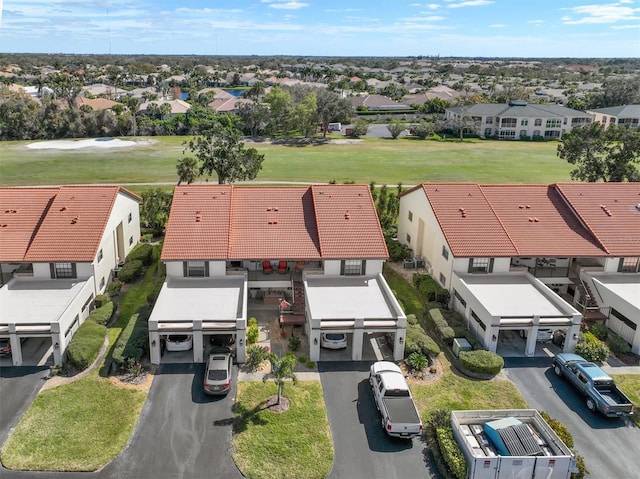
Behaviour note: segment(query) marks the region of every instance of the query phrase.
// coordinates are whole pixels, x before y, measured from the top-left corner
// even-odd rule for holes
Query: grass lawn
[[[640,375],[634,374],[627,374],[625,375],[614,375],[612,376],[615,382],[618,386],[629,398],[633,402],[635,411],[632,417],[633,421],[640,427]]]
[[[283,413],[275,413],[260,408],[264,400],[278,391],[274,382],[239,382],[238,387],[236,405],[237,422],[234,430],[233,443],[233,459],[243,475],[248,478],[273,479],[283,479],[322,478],[326,477],[332,465],[334,456],[331,435],[320,382],[316,381],[299,382],[295,385],[287,383],[283,394],[291,400],[291,408]]]
[[[414,184],[430,181],[467,181],[485,183],[547,183],[570,180],[571,165],[556,156],[557,142],[534,142],[475,140],[456,142],[428,140],[423,141],[408,137],[395,140],[383,139],[364,139],[358,143],[305,146],[289,146],[264,143],[247,143],[266,156],[258,181],[325,182],[332,180],[337,182],[354,181],[358,183]],[[144,140],[144,144],[131,149],[55,150],[35,150],[26,148],[27,141],[0,143],[0,185],[5,186],[91,183],[149,183],[166,182],[173,185],[177,181],[176,164],[183,155],[183,141],[188,137],[152,137],[135,139]]]
[[[39,394],[3,447],[1,457],[4,467],[11,469],[62,471],[93,471],[101,467],[117,456],[129,440],[147,395],[137,390],[121,388],[94,373],[82,379],[66,385],[44,391]]]
[[[461,375],[454,370],[443,354],[439,357],[444,369],[443,377],[427,385],[412,385],[411,390],[422,418],[424,422],[432,411],[442,408],[453,410],[486,409],[526,409],[530,407],[512,382],[495,378],[491,380],[481,380],[471,379]]]

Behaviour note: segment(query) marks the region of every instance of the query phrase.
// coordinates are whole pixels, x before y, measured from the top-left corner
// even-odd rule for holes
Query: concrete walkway
[[[239,371],[238,376],[238,381],[262,381],[265,374],[265,372],[259,372],[251,373]],[[294,373],[299,381],[319,381],[320,377],[318,372],[311,371],[309,372],[294,372]]]
[[[640,375],[640,366],[633,366],[627,365],[621,362],[614,358],[610,357],[601,367],[603,370],[609,374],[636,374]]]

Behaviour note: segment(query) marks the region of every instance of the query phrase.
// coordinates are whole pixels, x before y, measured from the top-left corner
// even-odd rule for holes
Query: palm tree
[[[268,358],[271,364],[271,372],[263,376],[263,383],[270,379],[274,380],[278,387],[277,398],[277,405],[280,405],[284,384],[286,379],[291,379],[295,385],[297,382],[297,378],[293,371],[296,362],[296,358],[293,354],[289,353],[282,357],[280,357],[273,353],[272,352]]]
[[[178,161],[176,166],[177,172],[179,178],[177,184],[179,185],[184,182],[190,184],[194,182],[198,176],[198,163],[196,159],[192,157],[185,157]]]

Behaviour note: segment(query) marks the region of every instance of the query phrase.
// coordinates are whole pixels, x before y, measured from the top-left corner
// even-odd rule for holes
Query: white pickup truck
[[[382,427],[389,436],[401,438],[411,438],[421,436],[423,428],[421,420],[401,369],[394,363],[386,361],[378,361],[371,366],[369,379],[373,392],[374,400],[381,415]]]

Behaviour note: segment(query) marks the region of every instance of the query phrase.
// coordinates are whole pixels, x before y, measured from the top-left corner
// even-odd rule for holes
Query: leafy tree
[[[248,98],[259,99],[264,95],[266,88],[266,86],[264,82],[260,81],[256,81],[247,92],[246,95]]]
[[[270,115],[269,130],[276,134],[288,134],[291,129],[290,113],[292,108],[292,99],[290,94],[279,86],[275,86],[271,90],[264,98],[264,101],[270,106]]]
[[[140,210],[140,218],[141,226],[146,230],[151,232],[155,235],[159,235],[163,233],[168,219],[173,194],[158,188],[147,190],[141,194],[143,201]]]
[[[431,121],[423,120],[418,123],[413,125],[411,129],[414,135],[423,140],[435,133],[435,124]]]
[[[578,167],[571,172],[572,179],[581,181],[592,182],[603,181],[607,182],[640,181],[640,174],[636,165],[640,157],[640,131],[636,128],[630,128],[611,125],[606,129],[601,123],[595,122],[586,126],[574,128],[563,136],[557,150],[557,156]]]
[[[245,149],[244,143],[240,142],[240,131],[232,127],[217,126],[192,139],[185,143],[185,151],[189,150],[194,153],[200,164],[199,171],[201,175],[205,173],[210,176],[215,172],[218,177],[218,184],[231,183],[240,180],[251,180],[256,178],[264,160],[264,155],[258,154],[257,150],[253,148]]]
[[[478,118],[466,115],[466,113],[463,109],[463,112],[460,116],[453,118],[448,119],[446,122],[446,127],[452,130],[453,132],[458,134],[460,141],[463,141],[465,133],[470,133],[477,134],[480,127],[480,122]]]
[[[325,137],[328,129],[328,124],[331,122],[346,122],[353,113],[353,107],[346,99],[342,98],[337,94],[326,89],[318,89],[316,93],[317,99],[317,108],[319,120],[323,128],[323,137]]]
[[[317,121],[317,99],[314,92],[309,92],[304,98],[295,108],[294,113],[295,122],[304,138],[308,138],[314,134],[316,130]]]
[[[136,116],[140,105],[138,98],[131,96],[126,96],[121,99],[122,103],[127,106],[131,115],[132,123],[132,133],[131,131],[132,136],[136,136],[137,131],[137,127]]]
[[[441,98],[433,98],[425,101],[424,106],[424,111],[431,114],[434,113],[444,113],[446,108],[450,107],[450,102]]]
[[[403,123],[397,120],[392,120],[386,127],[393,139],[397,139],[402,132],[406,129],[406,125]]]
[[[190,184],[194,182],[198,176],[198,163],[196,159],[192,157],[185,157],[180,160],[179,159],[176,167],[178,176],[178,185],[184,182]]]
[[[81,83],[71,75],[63,73],[56,73],[48,76],[48,80],[51,87],[58,99],[63,99],[67,101],[68,109],[76,108],[76,99],[81,90]]]
[[[243,133],[247,134],[255,138],[266,126],[269,118],[269,109],[267,105],[256,103],[244,103],[239,105],[237,114],[243,127]]]
[[[569,108],[574,109],[579,111],[583,111],[587,109],[587,101],[583,98],[578,97],[574,95],[573,95],[568,98],[566,105]]]
[[[282,357],[280,357],[273,353],[270,353],[269,360],[271,364],[271,372],[263,376],[263,383],[272,378],[278,387],[277,398],[277,404],[280,404],[286,378],[287,379],[291,379],[295,385],[297,382],[297,378],[293,370],[296,363],[296,357],[290,353]]]
[[[601,108],[615,106],[640,104],[640,77],[635,76],[631,77],[614,77],[607,80],[603,83],[602,91],[590,96],[589,101],[591,108]]]
[[[350,137],[358,138],[366,135],[368,131],[369,123],[363,119],[359,119],[353,124],[351,133]]]

